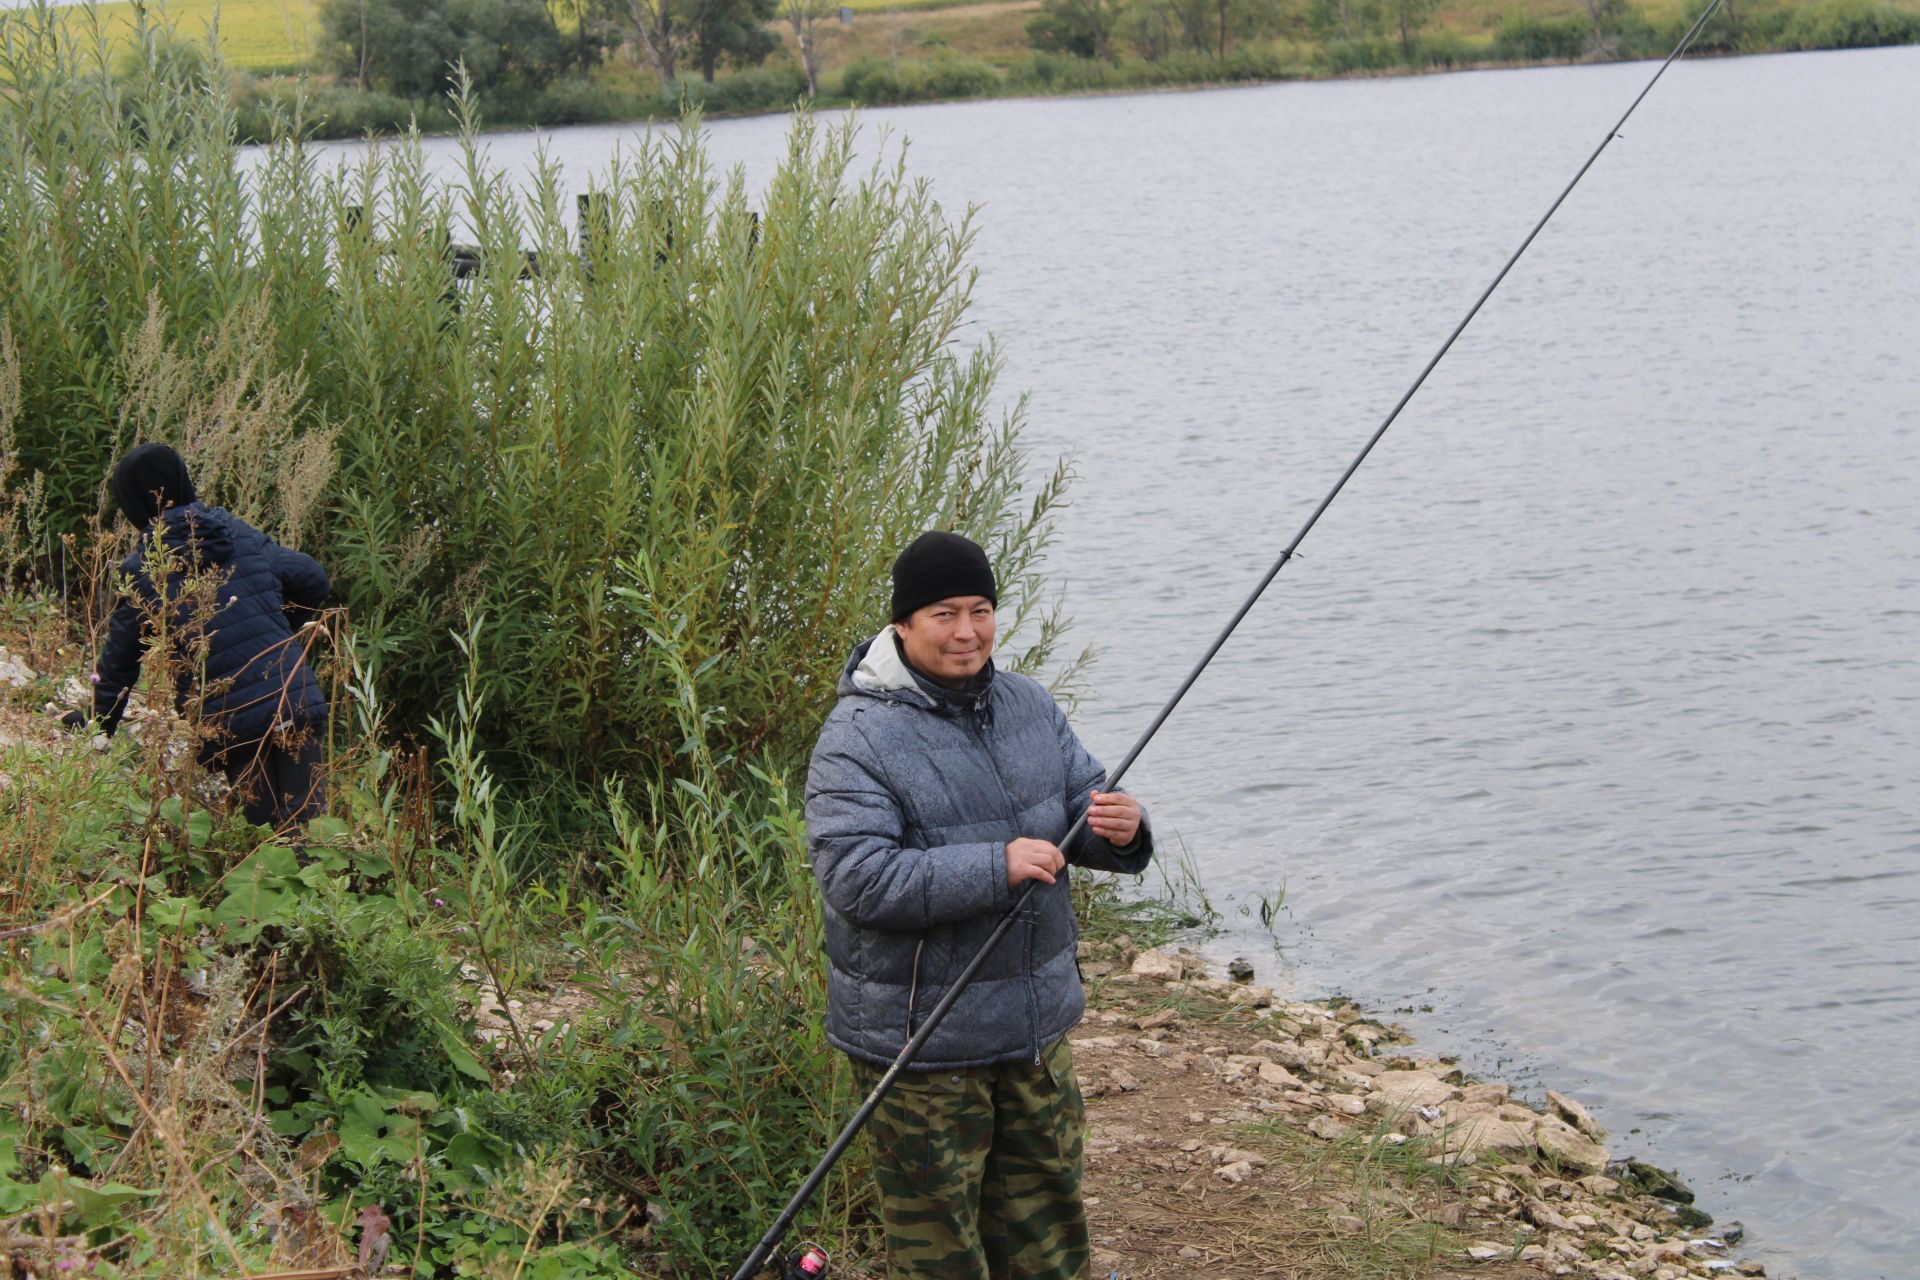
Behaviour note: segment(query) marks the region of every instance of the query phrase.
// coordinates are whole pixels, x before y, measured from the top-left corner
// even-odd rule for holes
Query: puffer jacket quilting
[[[330,587],[326,573],[311,557],[279,546],[250,525],[222,509],[196,502],[166,510],[120,567],[132,590],[117,603],[95,671],[94,713],[110,729],[118,723],[150,638],[149,621],[158,615],[162,594],[147,569],[150,537],[161,537],[176,565],[163,595],[172,611],[169,626],[183,635],[192,630],[189,605],[179,601],[186,579],[199,573],[220,574],[219,605],[206,624],[204,671],[185,653],[176,677],[175,706],[183,711],[197,693],[203,720],[228,742],[262,739],[278,722],[306,727],[325,721],[326,698],[302,656],[302,646],[283,611],[287,605],[316,609],[323,605]]]
[[[1050,693],[1026,676],[995,671],[972,696],[956,696],[919,681],[900,657],[890,628],[855,649],[839,682],[840,699],[823,726],[809,769],[806,810],[813,869],[822,892],[829,954],[829,1042],[874,1064],[890,1063],[983,943],[1017,895],[1006,883],[1005,845],[1022,836],[1061,842],[1106,772],[1081,745]],[[911,1065],[927,1070],[1037,1059],[1045,1046],[1079,1022],[1085,1002],[1075,957],[1077,937],[1067,871],[1035,891],[1012,931],[1003,939]],[[1152,857],[1151,832],[1144,821],[1135,843],[1123,851],[1085,829],[1066,851],[1070,865],[1138,874]]]

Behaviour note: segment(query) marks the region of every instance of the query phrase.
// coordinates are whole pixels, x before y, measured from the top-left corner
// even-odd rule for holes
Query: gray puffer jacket
[[[1019,836],[1061,842],[1106,772],[1081,745],[1050,693],[1025,676],[988,669],[976,688],[960,694],[921,679],[904,663],[890,627],[854,649],[813,753],[805,798],[813,871],[822,890],[830,966],[828,1038],[838,1049],[875,1064],[890,1063],[983,943],[1017,895],[1007,884],[1005,846]],[[1085,1009],[1067,872],[1041,887],[911,1065],[929,1071],[1020,1060],[1037,1061],[1044,1047],[1078,1023]],[[1133,845],[1121,850],[1086,829],[1064,851],[1073,865],[1138,874],[1151,858],[1151,835],[1144,821]]]

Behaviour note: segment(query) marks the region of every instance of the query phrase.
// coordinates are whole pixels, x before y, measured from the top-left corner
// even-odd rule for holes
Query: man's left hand
[[[1124,847],[1131,844],[1137,835],[1141,820],[1140,806],[1136,799],[1124,792],[1101,792],[1096,790],[1091,793],[1087,818],[1089,827],[1098,835],[1117,847]]]

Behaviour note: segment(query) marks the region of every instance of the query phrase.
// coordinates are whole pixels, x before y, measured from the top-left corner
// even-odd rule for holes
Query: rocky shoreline
[[[1407,1036],[1342,1002],[1304,1003],[1282,1000],[1268,987],[1209,976],[1203,959],[1190,951],[1136,950],[1125,937],[1082,945],[1081,961],[1093,994],[1086,1023],[1071,1036],[1089,1112],[1089,1187],[1146,1193],[1155,1176],[1174,1175],[1182,1193],[1308,1184],[1291,1174],[1318,1147],[1364,1159],[1389,1156],[1412,1184],[1430,1178],[1434,1190],[1397,1196],[1400,1218],[1447,1230],[1448,1250],[1438,1269],[1631,1280],[1766,1275],[1761,1263],[1737,1257],[1738,1223],[1716,1232],[1678,1179],[1638,1160],[1615,1160],[1594,1117],[1575,1100],[1548,1090],[1544,1109],[1525,1104],[1504,1082],[1469,1079],[1454,1062],[1402,1052]],[[1203,1231],[1182,1242],[1177,1218],[1155,1239],[1128,1232],[1122,1212],[1107,1220],[1107,1244],[1095,1272],[1129,1277],[1173,1275],[1210,1255]],[[1288,1221],[1276,1233],[1295,1234],[1309,1220],[1324,1238],[1379,1234],[1367,1215],[1354,1212],[1336,1186],[1273,1204]],[[1101,1244],[1101,1196],[1089,1200]]]

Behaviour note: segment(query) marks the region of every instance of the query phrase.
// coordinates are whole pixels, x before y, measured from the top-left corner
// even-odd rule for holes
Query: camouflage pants
[[[1085,1108],[1064,1037],[1045,1052],[1039,1065],[1024,1062],[941,1072],[903,1071],[869,1123],[893,1280],[1086,1280],[1090,1275],[1090,1243],[1081,1193]],[[855,1061],[856,1074],[870,1089],[882,1071]]]

